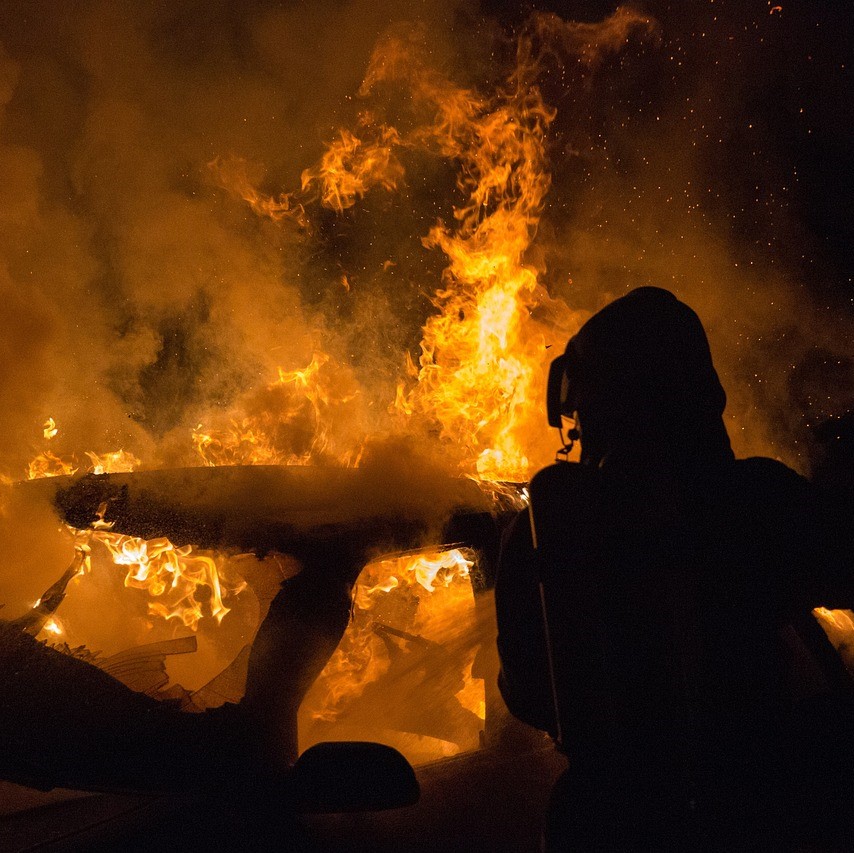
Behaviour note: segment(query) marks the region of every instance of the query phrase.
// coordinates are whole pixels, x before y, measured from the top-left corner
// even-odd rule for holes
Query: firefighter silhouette
[[[501,693],[514,716],[551,734],[570,762],[553,792],[545,838],[550,850],[797,849],[798,839],[820,840],[830,849],[847,849],[852,837],[849,777],[854,756],[854,705],[851,680],[811,613],[813,607],[850,607],[854,602],[854,573],[835,526],[810,483],[779,462],[763,458],[735,460],[723,419],[726,397],[715,370],[705,332],[695,312],[664,289],[637,288],[588,320],[551,368],[548,401],[550,424],[563,427],[570,416],[576,420],[568,441],[581,436],[581,463],[558,463],[539,472],[530,484],[531,510],[519,515],[504,544],[496,586]]]

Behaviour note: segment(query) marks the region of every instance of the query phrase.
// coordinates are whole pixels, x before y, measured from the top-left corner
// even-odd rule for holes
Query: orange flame
[[[343,465],[354,465],[358,460],[359,448],[338,438],[335,432],[354,419],[347,410],[355,402],[359,392],[351,377],[322,352],[316,352],[310,364],[305,369],[288,371],[279,368],[277,379],[265,388],[252,393],[244,401],[244,410],[249,413],[240,419],[232,417],[212,428],[204,428],[201,424],[191,432],[194,447],[206,465],[278,464],[283,465],[303,465],[330,460]]]
[[[87,450],[86,455],[91,461],[90,472],[94,474],[117,473],[131,472],[137,469],[142,462],[133,454],[120,449],[120,450],[99,455]]]
[[[59,636],[63,634],[63,629],[57,617],[53,616],[53,617],[48,618],[42,627],[42,631],[44,631],[55,636]]]
[[[207,612],[220,623],[229,610],[223,602],[223,597],[229,594],[237,595],[246,584],[224,584],[221,565],[210,554],[194,553],[191,546],[177,547],[165,538],[146,540],[102,530],[93,530],[90,540],[103,546],[117,566],[126,567],[125,586],[147,591],[155,600],[148,604],[149,612],[166,620],[176,619],[194,631]],[[202,589],[209,591],[209,602],[202,601],[197,597]]]
[[[832,610],[821,607],[813,610],[813,614],[817,619],[832,643],[850,670],[854,673],[854,613],[850,610]]]
[[[63,459],[50,451],[45,451],[38,455],[29,463],[27,471],[27,478],[31,480],[41,478],[62,476],[75,474],[78,469],[75,462]]]
[[[388,651],[382,637],[384,632],[418,643],[431,643],[433,636],[452,634],[468,626],[471,620],[474,604],[470,575],[474,562],[473,552],[455,547],[446,551],[436,550],[385,559],[369,564],[360,575],[354,591],[354,617],[342,641],[317,681],[311,706],[311,716],[316,719],[332,721],[347,713],[348,707],[362,695],[366,687],[389,672]],[[469,673],[473,653],[459,662],[459,683],[455,692],[457,702],[466,701],[465,707],[483,719],[483,685],[473,684]]]
[[[125,586],[145,590],[154,600],[149,603],[149,612],[166,620],[176,619],[195,631],[200,620],[209,613],[220,623],[229,610],[222,601],[225,596],[238,594],[246,585],[224,581],[222,566],[213,556],[194,552],[191,546],[176,547],[166,538],[146,540],[110,532],[112,524],[104,520],[107,507],[103,504],[99,509],[99,518],[88,531],[67,528],[74,540],[75,548],[85,555],[81,565],[80,575],[91,571],[92,543],[102,545],[116,566],[126,567]],[[131,472],[139,466],[140,460],[130,452],[119,450],[98,455],[90,451],[85,452],[90,461],[89,472],[96,474]],[[31,461],[28,470],[29,479],[75,474],[77,470],[76,461],[65,460],[46,450]],[[44,425],[45,438],[52,438],[56,433],[55,423],[51,417]],[[62,631],[55,619],[51,624],[46,624],[44,630],[58,635]]]
[[[401,142],[396,128],[381,126],[372,130],[375,138],[368,140],[360,139],[347,129],[340,129],[338,138],[328,148],[317,165],[304,171],[302,175],[302,188],[305,193],[316,187],[323,205],[339,212],[350,207],[372,187],[378,185],[388,190],[396,189],[405,171],[392,150]]]
[[[219,185],[231,193],[247,202],[252,210],[260,216],[268,217],[274,221],[290,220],[305,228],[307,224],[303,205],[294,201],[292,195],[284,193],[275,198],[265,195],[257,190],[250,179],[249,174],[250,167],[246,160],[235,157],[218,157],[207,164],[209,171]]]
[[[47,450],[34,457],[28,465],[27,476],[29,480],[42,478],[73,475],[80,469],[76,458],[73,454],[70,459],[65,459],[49,450]],[[100,455],[87,450],[85,454],[89,459],[91,464],[86,468],[88,473],[98,474],[130,472],[136,470],[142,462],[132,453],[120,449]],[[52,440],[59,432],[55,419],[49,416],[42,427],[45,440]]]
[[[432,300],[439,312],[427,320],[414,384],[400,387],[392,409],[410,419],[414,415],[439,424],[439,436],[458,455],[462,471],[487,479],[527,480],[533,463],[528,457],[526,436],[538,432],[530,401],[541,397],[546,346],[566,338],[569,312],[565,305],[551,301],[524,257],[533,240],[551,180],[545,152],[546,132],[555,115],[532,82],[534,62],[527,53],[528,69],[516,68],[506,88],[490,99],[455,84],[430,65],[423,29],[400,27],[384,38],[373,56],[359,94],[366,98],[387,85],[405,85],[415,114],[432,117],[405,134],[382,122],[370,111],[362,112],[360,137],[342,129],[317,165],[303,174],[303,189],[316,183],[323,204],[339,212],[374,185],[396,188],[404,174],[393,148],[409,147],[437,154],[458,163],[458,185],[466,200],[453,210],[454,226],[439,222],[424,240],[425,246],[442,250],[449,260],[443,287]],[[548,321],[533,320],[535,310]]]
[[[517,43],[516,65],[493,94],[485,94],[456,83],[434,65],[426,27],[403,24],[391,27],[376,46],[358,94],[367,102],[354,129],[341,128],[317,163],[303,172],[300,197],[341,213],[376,186],[391,191],[401,187],[406,174],[399,155],[404,149],[453,162],[461,195],[450,222],[439,221],[422,240],[427,248],[440,250],[449,260],[441,288],[432,299],[437,312],[426,321],[415,375],[401,384],[391,410],[401,416],[402,429],[437,435],[462,472],[488,481],[523,480],[548,460],[553,446],[541,424],[540,411],[530,403],[543,397],[548,347],[565,341],[581,321],[564,303],[549,296],[528,259],[551,183],[546,147],[548,130],[557,112],[545,102],[537,83],[549,66],[564,66],[570,56],[589,74],[609,55],[619,52],[633,36],[651,41],[658,37],[656,22],[627,6],[621,6],[608,18],[597,24],[564,21],[554,14],[536,14],[523,26]],[[242,172],[240,194],[255,211],[271,217],[270,206],[292,201],[298,193],[263,199]],[[223,443],[228,449],[258,442],[255,423],[236,419]],[[217,437],[206,431],[196,441],[206,462],[231,461],[230,451],[221,455]],[[387,120],[383,103],[394,104],[401,120]],[[259,451],[264,461],[276,461],[280,456]]]
[[[28,465],[27,476],[29,480],[50,477],[74,475],[79,469],[76,458],[65,459],[49,451],[44,451],[36,456]],[[87,450],[85,454],[89,459],[91,464],[86,468],[89,473],[100,474],[130,472],[136,470],[141,463],[134,454],[120,449],[116,451],[98,454]]]
[[[220,184],[244,200],[258,216],[308,226],[305,207],[311,200],[340,213],[376,187],[394,192],[405,181],[402,150],[444,158],[457,168],[458,202],[447,218],[436,223],[422,240],[426,248],[440,250],[448,261],[441,287],[432,299],[436,311],[425,323],[418,361],[406,356],[405,375],[391,409],[406,430],[436,435],[462,472],[486,482],[527,479],[546,459],[540,408],[531,402],[542,399],[548,346],[564,341],[580,321],[563,302],[550,298],[529,258],[551,182],[546,150],[547,134],[556,114],[544,99],[537,84],[547,60],[560,64],[568,54],[592,70],[604,55],[620,50],[634,30],[654,35],[653,22],[623,6],[601,25],[566,23],[554,15],[536,15],[518,38],[516,65],[496,91],[487,95],[456,83],[433,65],[426,28],[399,26],[391,29],[375,50],[358,94],[368,102],[354,129],[341,128],[318,162],[303,172],[299,191],[272,196],[256,188],[251,164],[238,158],[217,158],[208,165]],[[352,375],[320,351],[304,370],[280,371],[277,380],[244,396],[233,415],[212,418],[192,431],[192,442],[205,465],[254,464],[358,464],[367,429],[349,428],[359,391]],[[126,584],[145,588],[157,599],[151,611],[195,626],[203,611],[194,593],[201,585],[211,589],[210,611],[219,618],[226,612],[218,569],[211,559],[177,548],[166,540],[143,541],[97,529],[92,540],[102,542],[118,564],[128,566]],[[420,589],[435,597],[467,576],[440,561],[388,571],[369,590],[356,588],[363,603]],[[95,473],[133,470],[140,462],[131,453],[88,454]],[[78,466],[48,451],[31,463],[28,477],[74,473]],[[380,109],[383,96],[397,87],[404,115],[396,126]],[[51,418],[43,425],[46,440],[57,434]],[[347,291],[350,280],[344,271],[342,282]]]

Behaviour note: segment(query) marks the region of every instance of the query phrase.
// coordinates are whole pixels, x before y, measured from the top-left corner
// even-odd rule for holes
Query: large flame
[[[492,91],[460,84],[433,63],[425,30],[410,26],[393,28],[377,45],[358,93],[362,108],[353,127],[339,127],[318,161],[302,172],[300,188],[270,197],[259,190],[248,162],[238,157],[215,157],[208,165],[211,173],[259,216],[310,232],[312,205],[342,214],[372,191],[398,192],[405,184],[411,156],[440,160],[455,171],[455,194],[444,215],[419,234],[424,247],[445,257],[441,285],[429,287],[433,309],[423,326],[418,354],[400,353],[400,380],[395,398],[375,400],[375,411],[391,411],[395,429],[438,441],[459,471],[487,485],[496,481],[526,481],[551,453],[541,423],[545,371],[550,349],[561,345],[583,319],[546,291],[533,249],[551,184],[549,132],[556,115],[539,86],[544,63],[571,54],[586,68],[594,68],[604,54],[620,51],[633,31],[654,34],[652,21],[623,6],[603,24],[569,24],[552,15],[536,15],[518,38],[515,66]],[[353,624],[314,688],[310,713],[319,724],[339,721],[396,667],[397,691],[418,679],[422,660],[448,673],[450,703],[460,720],[483,720],[483,685],[470,676],[474,651],[462,644],[462,654],[448,654],[468,624],[474,606],[470,580],[473,556],[457,549],[379,561],[365,568],[355,588]],[[364,392],[349,372],[320,346],[308,366],[278,370],[269,382],[240,396],[229,410],[207,416],[187,437],[202,464],[358,465],[368,432],[354,412]],[[221,621],[228,612],[225,600],[241,591],[241,583],[228,577],[222,559],[160,538],[147,540],[115,533],[101,524],[95,531],[75,531],[76,540],[122,569],[126,586],[145,592],[150,614],[196,630],[205,617]],[[101,474],[136,470],[141,461],[127,450],[67,456],[51,448],[38,453],[27,469],[29,479],[86,472]],[[830,637],[851,662],[854,632],[851,612],[820,609],[815,613]],[[59,429],[50,417],[43,424],[44,441],[55,441]],[[55,615],[43,625],[47,633],[62,634],[62,624]],[[456,728],[439,722],[437,739]],[[448,706],[424,713],[448,716]],[[349,290],[348,271],[342,271],[345,290]]]
[[[489,485],[499,481],[526,481],[549,457],[552,443],[545,438],[542,411],[548,350],[563,343],[583,319],[546,291],[532,251],[551,184],[547,136],[557,113],[545,100],[539,84],[544,65],[571,54],[585,67],[594,67],[604,53],[619,51],[633,31],[652,32],[650,19],[623,7],[601,26],[569,24],[552,15],[536,15],[519,36],[514,67],[493,90],[481,91],[455,81],[432,61],[428,32],[416,26],[393,27],[377,45],[358,93],[362,108],[353,127],[340,127],[317,162],[303,171],[299,189],[270,197],[259,190],[247,162],[237,157],[217,157],[208,164],[211,173],[257,215],[309,231],[311,207],[320,205],[340,215],[376,188],[392,194],[405,185],[410,157],[440,160],[455,171],[455,193],[442,218],[425,227],[420,236],[426,250],[441,253],[445,266],[441,284],[430,288],[433,310],[424,323],[418,355],[400,353],[400,381],[395,399],[376,400],[375,411],[391,412],[389,428],[437,441],[458,471]],[[407,655],[438,661],[474,606],[470,578],[472,555],[453,550],[381,561],[366,568],[356,585],[353,624],[316,686],[312,715],[320,722],[337,720]],[[300,369],[280,369],[272,381],[241,396],[231,410],[209,415],[192,432],[191,443],[203,464],[357,465],[368,433],[354,412],[364,392],[351,373],[319,347],[310,364]],[[125,572],[125,584],[148,591],[151,613],[195,628],[207,614],[219,620],[229,611],[223,600],[240,586],[226,581],[215,558],[159,539],[146,541],[100,529],[91,533],[90,545],[102,547]],[[468,649],[454,660],[449,680],[460,719],[483,719],[483,698],[469,672],[475,652]],[[30,466],[29,477],[74,473],[79,464],[46,450]],[[119,451],[98,456],[87,452],[93,473],[134,470],[139,460]],[[43,426],[46,441],[57,435],[54,420]],[[399,673],[403,684],[419,667]]]
[[[463,473],[485,480],[525,480],[548,460],[540,410],[549,348],[565,341],[581,320],[561,301],[550,298],[528,258],[551,184],[546,135],[557,112],[544,101],[538,82],[548,62],[560,64],[570,55],[592,70],[606,54],[618,52],[635,32],[645,39],[657,35],[653,20],[622,6],[609,19],[597,25],[566,22],[551,14],[534,15],[518,37],[515,66],[494,92],[485,94],[458,84],[435,66],[424,27],[396,25],[377,44],[358,94],[365,104],[353,129],[341,128],[317,163],[303,172],[300,191],[267,198],[245,181],[245,170],[235,179],[228,169],[219,169],[219,183],[246,200],[256,212],[279,220],[281,208],[308,205],[316,201],[340,214],[377,186],[392,192],[405,183],[404,151],[444,160],[455,166],[459,198],[447,219],[438,221],[421,239],[426,248],[440,250],[448,260],[441,285],[432,298],[436,310],[424,325],[418,363],[405,359],[409,379],[402,381],[391,409],[403,417],[401,428],[435,434]],[[398,117],[387,118],[390,102],[397,103]]]
[[[177,620],[195,632],[201,619],[210,616],[220,622],[229,611],[222,599],[229,595],[236,595],[245,587],[245,583],[225,578],[221,561],[212,554],[195,552],[192,546],[177,547],[165,537],[147,540],[111,532],[111,523],[104,521],[108,506],[102,505],[92,530],[67,529],[73,537],[75,548],[86,554],[80,574],[91,573],[93,547],[111,560],[113,564],[125,570],[125,586],[146,591],[149,596],[148,609],[150,614],[168,620]],[[131,453],[119,450],[100,454],[87,451],[89,473],[100,474],[133,472],[141,462]],[[35,457],[28,467],[28,479],[75,474],[78,470],[76,458],[64,459],[47,449]],[[54,439],[59,432],[54,418],[48,418],[44,425],[43,435],[46,440]],[[59,635],[62,631],[59,621],[54,617],[50,625],[46,624],[44,630]]]
[[[453,225],[440,221],[423,237],[424,246],[441,250],[449,260],[442,287],[432,299],[437,310],[424,326],[419,363],[407,388],[402,384],[393,408],[408,418],[416,416],[438,423],[441,440],[452,450],[462,471],[489,480],[526,480],[540,459],[529,459],[530,438],[539,434],[537,408],[530,403],[543,397],[543,370],[548,346],[565,339],[572,322],[567,306],[551,300],[525,256],[533,241],[551,180],[546,153],[546,132],[555,115],[535,85],[536,63],[530,51],[520,51],[520,63],[502,89],[489,98],[457,85],[430,65],[421,29],[408,27],[389,34],[376,49],[359,93],[367,99],[388,85],[402,86],[411,99],[413,116],[430,116],[405,133],[383,122],[367,108],[360,116],[359,137],[343,129],[316,166],[303,173],[303,191],[315,188],[323,204],[341,212],[376,184],[392,190],[402,181],[403,170],[394,148],[413,148],[455,162],[462,202],[453,208]]]
[[[439,444],[456,469],[493,489],[495,481],[523,481],[547,459],[541,413],[548,348],[564,341],[580,319],[545,290],[529,257],[551,183],[546,140],[556,111],[546,103],[538,84],[545,56],[571,53],[592,65],[602,34],[541,15],[519,36],[515,66],[491,92],[459,84],[434,63],[424,27],[394,26],[376,46],[358,93],[363,106],[353,127],[341,127],[316,163],[303,171],[299,189],[272,196],[259,191],[250,163],[236,156],[217,156],[207,165],[211,174],[260,216],[310,232],[312,207],[322,206],[340,214],[376,188],[392,194],[406,185],[406,163],[414,156],[448,163],[456,174],[456,192],[442,219],[426,227],[420,237],[426,250],[440,252],[447,262],[440,286],[431,287],[433,310],[425,322],[418,357],[402,353],[396,398],[375,401],[374,412],[388,413],[384,431],[412,433]],[[365,392],[349,371],[319,347],[310,364],[300,369],[280,369],[272,381],[241,396],[230,410],[209,413],[191,433],[192,445],[204,465],[281,464],[357,464],[370,431],[356,413]],[[383,672],[393,642],[417,645],[436,623],[471,606],[470,555],[452,551],[376,563],[364,571],[355,591],[356,616],[348,635],[318,684],[325,697],[315,707],[317,719],[332,719]],[[228,612],[222,598],[237,588],[226,584],[213,557],[178,548],[165,539],[145,541],[100,528],[91,534],[90,545],[103,548],[126,573],[125,584],[148,591],[152,613],[195,628],[206,613],[220,620]],[[644,17],[622,9],[607,26],[609,51],[617,51],[634,28],[650,26]],[[73,473],[82,466],[47,450],[30,465],[30,477]],[[93,473],[133,470],[140,462],[129,453],[87,454]],[[467,675],[453,692],[463,709],[482,719],[482,698]],[[52,418],[43,426],[46,441],[58,431]]]

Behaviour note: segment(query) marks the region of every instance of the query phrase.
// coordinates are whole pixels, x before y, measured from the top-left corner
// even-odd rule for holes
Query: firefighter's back
[[[679,849],[704,844],[711,849],[750,849],[759,843],[783,850],[786,839],[828,828],[832,820],[817,828],[808,804],[830,775],[820,762],[829,760],[843,773],[842,753],[854,756],[841,725],[832,733],[829,720],[854,719],[846,704],[845,674],[808,611],[833,589],[827,533],[812,505],[810,485],[779,463],[755,458],[686,470],[648,462],[599,470],[564,463],[541,471],[530,485],[537,570],[544,583],[560,736],[571,767],[555,790],[551,837],[572,841],[572,849]]]

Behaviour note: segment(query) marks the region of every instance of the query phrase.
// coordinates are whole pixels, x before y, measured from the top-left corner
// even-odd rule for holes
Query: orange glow
[[[91,460],[90,473],[97,474],[133,472],[140,466],[140,460],[131,453],[121,450],[98,455],[90,451],[86,451],[86,456]]]
[[[27,480],[42,478],[73,475],[79,470],[79,465],[76,457],[63,458],[48,449],[33,458],[27,468]],[[131,472],[137,469],[142,462],[133,454],[121,449],[116,451],[99,454],[89,451],[84,452],[90,462],[86,472],[96,474]],[[48,441],[56,437],[59,431],[55,419],[49,416],[43,426],[43,438]]]
[[[475,556],[465,549],[456,548],[397,556],[368,564],[360,575],[354,591],[354,616],[342,641],[318,679],[306,703],[312,721],[353,724],[354,719],[370,720],[372,704],[378,702],[405,708],[413,681],[425,681],[420,708],[410,710],[413,719],[382,723],[389,728],[416,733],[421,723],[430,735],[431,721],[445,734],[443,746],[433,745],[443,755],[457,753],[462,743],[471,742],[484,718],[484,681],[472,677],[471,669],[476,647],[472,639],[475,603],[470,578]],[[429,679],[436,679],[435,692],[427,689]]]
[[[54,636],[60,636],[64,632],[56,616],[52,617],[48,618],[42,627],[42,630]]]
[[[307,224],[303,205],[293,201],[291,194],[282,194],[276,198],[266,196],[255,188],[249,176],[250,165],[244,159],[233,157],[218,157],[207,164],[209,171],[218,184],[234,195],[246,201],[254,212],[260,216],[268,217],[274,221],[291,220],[304,228]]]
[[[361,114],[359,137],[343,129],[316,166],[303,173],[303,191],[315,186],[323,205],[341,212],[374,185],[395,189],[404,175],[394,149],[413,148],[446,158],[458,165],[458,186],[464,200],[453,209],[453,225],[440,220],[423,240],[425,247],[442,251],[449,261],[442,287],[432,299],[436,310],[423,329],[420,359],[409,380],[401,383],[392,408],[409,423],[413,417],[438,426],[439,438],[455,457],[462,472],[488,480],[526,480],[544,458],[529,459],[530,436],[541,434],[539,412],[529,401],[542,398],[547,347],[567,338],[571,313],[564,304],[551,300],[524,256],[533,241],[551,179],[545,151],[546,132],[556,113],[544,103],[535,84],[536,62],[522,50],[523,63],[493,98],[457,85],[431,66],[421,30],[416,28],[387,35],[376,49],[359,93],[365,98],[390,85],[404,86],[417,115],[430,115],[432,120],[403,133],[366,108]],[[533,318],[537,311],[546,322]]]
[[[245,399],[242,416],[230,416],[211,427],[198,426],[192,432],[193,446],[206,465],[305,465],[323,461],[348,466],[357,464],[360,448],[340,439],[335,430],[348,427],[353,419],[349,411],[360,393],[352,378],[324,353],[316,351],[310,364],[302,370],[286,371],[279,367],[277,378],[266,387],[254,392]]]
[[[554,441],[541,421],[549,348],[562,344],[583,319],[549,294],[539,279],[544,269],[535,240],[551,181],[546,139],[556,113],[544,100],[538,85],[543,55],[572,54],[591,67],[601,47],[593,30],[541,15],[535,27],[519,36],[516,65],[493,90],[481,91],[454,81],[436,62],[424,27],[392,26],[376,47],[358,93],[361,109],[353,125],[336,130],[321,157],[302,172],[300,187],[277,195],[263,190],[264,169],[240,157],[217,157],[208,164],[208,175],[262,218],[309,229],[308,208],[319,205],[340,214],[371,192],[405,190],[407,165],[416,157],[454,171],[454,199],[418,233],[425,249],[443,258],[442,281],[416,282],[432,302],[417,352],[400,353],[397,391],[393,379],[368,401],[350,369],[331,355],[350,351],[320,345],[307,366],[280,370],[264,385],[246,391],[225,413],[215,410],[195,415],[191,443],[202,465],[358,465],[368,436],[404,433],[438,445],[452,469],[497,492],[501,481],[524,481],[552,457]],[[350,630],[318,682],[317,719],[334,720],[405,658],[445,660],[454,708],[483,720],[483,685],[470,674],[475,651],[459,639],[474,611],[470,555],[457,549],[379,561],[367,567],[355,587],[355,615]],[[125,585],[147,591],[150,613],[195,628],[208,614],[221,620],[228,611],[224,601],[241,587],[226,580],[216,559],[161,539],[143,540],[114,533],[102,519],[87,539],[93,549],[102,548],[125,573]],[[104,454],[86,453],[94,474],[133,470],[141,463],[133,454],[121,450]],[[356,266],[334,272],[335,299],[357,301],[362,280]],[[78,464],[47,452],[31,465],[30,477],[75,473]],[[609,28],[613,51],[620,49],[637,20],[635,13],[620,11]],[[401,259],[382,255],[373,260],[387,275]],[[57,434],[53,419],[44,424],[45,440]],[[419,668],[397,674],[401,685]],[[380,338],[384,330],[377,325],[368,332]]]
[[[75,547],[82,556],[79,576],[91,571],[93,546],[101,546],[114,564],[126,569],[125,586],[146,591],[153,600],[148,603],[149,614],[168,620],[177,620],[195,632],[201,619],[210,615],[220,622],[229,611],[222,598],[240,593],[246,584],[224,580],[222,566],[212,555],[195,552],[191,546],[175,547],[166,537],[147,540],[111,532],[111,523],[104,520],[108,507],[104,504],[99,509],[99,517],[90,530],[67,528],[74,540]],[[138,467],[140,460],[133,454],[123,450],[99,454],[87,450],[90,474],[129,473]],[[64,460],[50,451],[44,451],[29,464],[28,473],[29,479],[73,474],[77,472],[76,461]],[[52,438],[57,432],[55,423],[51,417],[44,425],[45,438]],[[62,633],[54,617],[43,629],[54,634]],[[299,373],[299,379],[307,384],[310,369]]]
[[[850,670],[854,673],[854,613],[850,610],[832,610],[821,607],[814,610],[813,614],[817,619],[830,640]]]
[[[49,477],[65,476],[76,474],[79,468],[76,458],[64,459],[50,451],[44,451],[38,455],[29,463],[27,471],[27,480]],[[91,464],[86,468],[88,473],[98,474],[130,472],[136,470],[141,461],[131,453],[121,450],[99,455],[87,450],[85,454],[89,459]]]
[[[153,600],[148,603],[149,613],[167,620],[176,619],[195,632],[200,620],[209,614],[220,623],[229,610],[222,601],[224,596],[237,594],[245,587],[244,583],[226,583],[223,577],[222,567],[212,555],[195,552],[191,546],[176,547],[166,538],[146,540],[102,530],[91,531],[90,542],[104,547],[115,565],[126,568],[125,587],[146,590]],[[207,601],[199,599],[202,588],[207,592]]]
[[[63,459],[50,451],[45,451],[33,459],[28,465],[27,474],[27,479],[34,479],[70,475],[77,472],[76,462]]]
[[[394,154],[394,148],[401,142],[397,130],[390,127],[380,126],[370,129],[371,138],[367,141],[359,138],[347,129],[341,129],[337,138],[328,148],[317,165],[304,171],[302,175],[302,190],[306,192],[316,188],[322,202],[325,206],[340,212],[351,206],[372,187],[378,185],[388,190],[396,189],[405,171]]]

